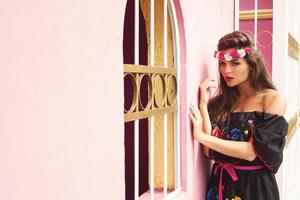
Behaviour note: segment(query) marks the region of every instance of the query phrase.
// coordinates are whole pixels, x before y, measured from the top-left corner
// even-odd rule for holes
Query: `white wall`
[[[273,79],[279,87],[280,91],[284,94],[287,101],[287,110],[285,116],[288,122],[298,110],[299,112],[300,83],[299,78],[300,72],[300,66],[299,61],[296,61],[290,57],[288,57],[288,33],[291,33],[298,43],[300,42],[300,13],[299,15],[300,4],[298,0],[292,0],[286,1],[274,0],[274,11],[273,9],[274,17],[273,29],[274,34],[273,41]],[[284,158],[282,166],[276,177],[277,177],[281,194],[281,199],[289,200],[300,198],[293,196],[298,186],[296,188],[295,178],[297,175],[297,166],[300,166],[297,156],[299,151],[298,145],[300,140],[299,136],[300,132],[299,127],[291,141],[287,146],[284,152]]]

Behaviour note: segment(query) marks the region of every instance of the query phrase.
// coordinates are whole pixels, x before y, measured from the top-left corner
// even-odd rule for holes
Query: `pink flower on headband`
[[[251,51],[251,47],[248,46],[244,48],[245,52],[248,54],[250,54],[252,50]]]
[[[220,59],[224,59],[224,53],[221,51],[215,51],[214,55],[215,59],[216,57]]]
[[[218,60],[222,60],[231,61],[232,59],[244,57],[246,54],[250,54],[252,51],[251,47],[247,46],[247,47],[240,49],[234,49],[231,51],[225,54],[224,53],[223,51],[215,51],[214,56],[214,57],[220,59]]]
[[[224,53],[223,52],[219,52],[219,55],[220,59],[224,59]]]
[[[236,50],[233,50],[228,54],[233,58],[239,57],[237,50],[235,49]]]

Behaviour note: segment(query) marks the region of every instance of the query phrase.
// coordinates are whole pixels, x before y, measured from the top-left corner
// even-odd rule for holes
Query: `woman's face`
[[[238,58],[234,59],[230,60],[232,61],[220,60],[219,61],[219,70],[226,83],[228,87],[232,87],[237,86],[241,84],[245,83],[248,81],[249,71],[249,66],[244,58]],[[225,51],[224,52],[225,55],[227,53],[234,49],[229,49]]]

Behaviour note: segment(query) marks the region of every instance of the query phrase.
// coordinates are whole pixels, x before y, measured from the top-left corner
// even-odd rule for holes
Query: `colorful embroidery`
[[[237,128],[230,129],[227,127],[220,128],[219,126],[215,125],[212,131],[212,135],[219,138],[227,140],[238,141],[249,141],[251,134],[254,130],[254,125],[253,120],[248,120],[248,123],[240,128],[239,129]]]
[[[217,126],[213,129],[212,134],[214,136],[220,138],[222,138],[222,133],[221,129]]]
[[[206,199],[209,200],[218,200],[218,195],[215,195],[215,188],[214,187],[210,187],[207,193],[207,195]]]
[[[230,139],[234,141],[240,141],[241,139],[241,133],[240,129],[235,128],[231,130],[230,133]]]

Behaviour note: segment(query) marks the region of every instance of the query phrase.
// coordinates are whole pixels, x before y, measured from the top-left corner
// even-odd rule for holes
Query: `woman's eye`
[[[219,67],[224,67],[225,65],[225,63],[221,62],[219,63]]]
[[[233,62],[232,64],[233,66],[237,66],[241,63],[235,62]]]

